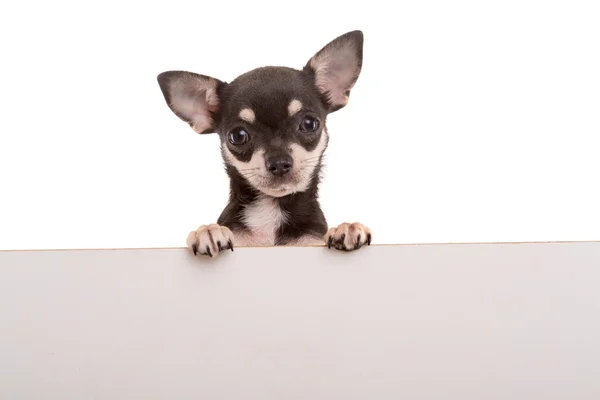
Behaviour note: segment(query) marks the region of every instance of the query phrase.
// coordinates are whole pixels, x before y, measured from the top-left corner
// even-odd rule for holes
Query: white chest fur
[[[262,246],[274,246],[277,231],[288,216],[280,207],[275,199],[267,196],[259,196],[256,200],[245,208],[243,212],[243,221],[248,227],[252,234],[236,235],[238,238],[238,245],[245,246],[249,245]]]

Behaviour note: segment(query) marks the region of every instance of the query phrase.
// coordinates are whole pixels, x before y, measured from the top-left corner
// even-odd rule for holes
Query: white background
[[[599,146],[600,120],[600,18],[598,1],[501,1],[327,2],[322,0],[289,2],[164,1],[158,4],[127,1],[84,2],[4,2],[0,11],[2,46],[0,101],[0,249],[183,246],[188,232],[201,224],[215,221],[226,202],[228,185],[219,156],[217,135],[199,136],[169,111],[156,82],[156,74],[168,69],[186,69],[229,81],[249,69],[264,65],[300,67],[322,46],[343,32],[359,28],[365,33],[364,68],[348,106],[328,119],[331,138],[321,200],[330,224],[359,220],[374,229],[374,243],[566,240],[600,240]]]

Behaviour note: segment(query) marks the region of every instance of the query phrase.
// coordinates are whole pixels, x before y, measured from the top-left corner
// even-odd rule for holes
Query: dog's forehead
[[[257,120],[268,125],[275,125],[288,118],[302,109],[307,108],[315,112],[321,111],[320,99],[315,86],[304,72],[284,67],[263,67],[249,72],[238,77],[228,85],[227,108],[227,118],[239,117],[251,122]]]

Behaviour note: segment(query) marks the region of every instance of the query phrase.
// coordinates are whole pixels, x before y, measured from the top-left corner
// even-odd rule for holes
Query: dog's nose
[[[266,166],[267,170],[274,175],[281,176],[287,174],[291,169],[293,165],[293,159],[288,155],[282,155],[278,156],[267,158]]]

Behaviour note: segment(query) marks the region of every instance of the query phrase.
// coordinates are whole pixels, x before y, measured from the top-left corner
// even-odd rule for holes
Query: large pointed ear
[[[314,72],[316,86],[321,93],[331,112],[337,111],[348,103],[350,92],[357,80],[361,71],[363,54],[363,33],[357,30],[349,32],[336,38],[324,47],[311,58],[304,68]]]
[[[214,78],[207,76],[185,71],[168,71],[160,74],[156,77],[165,99],[170,109],[181,119],[189,124],[195,132],[202,134],[214,132],[216,125],[220,107],[220,99],[219,94],[224,83]]]

